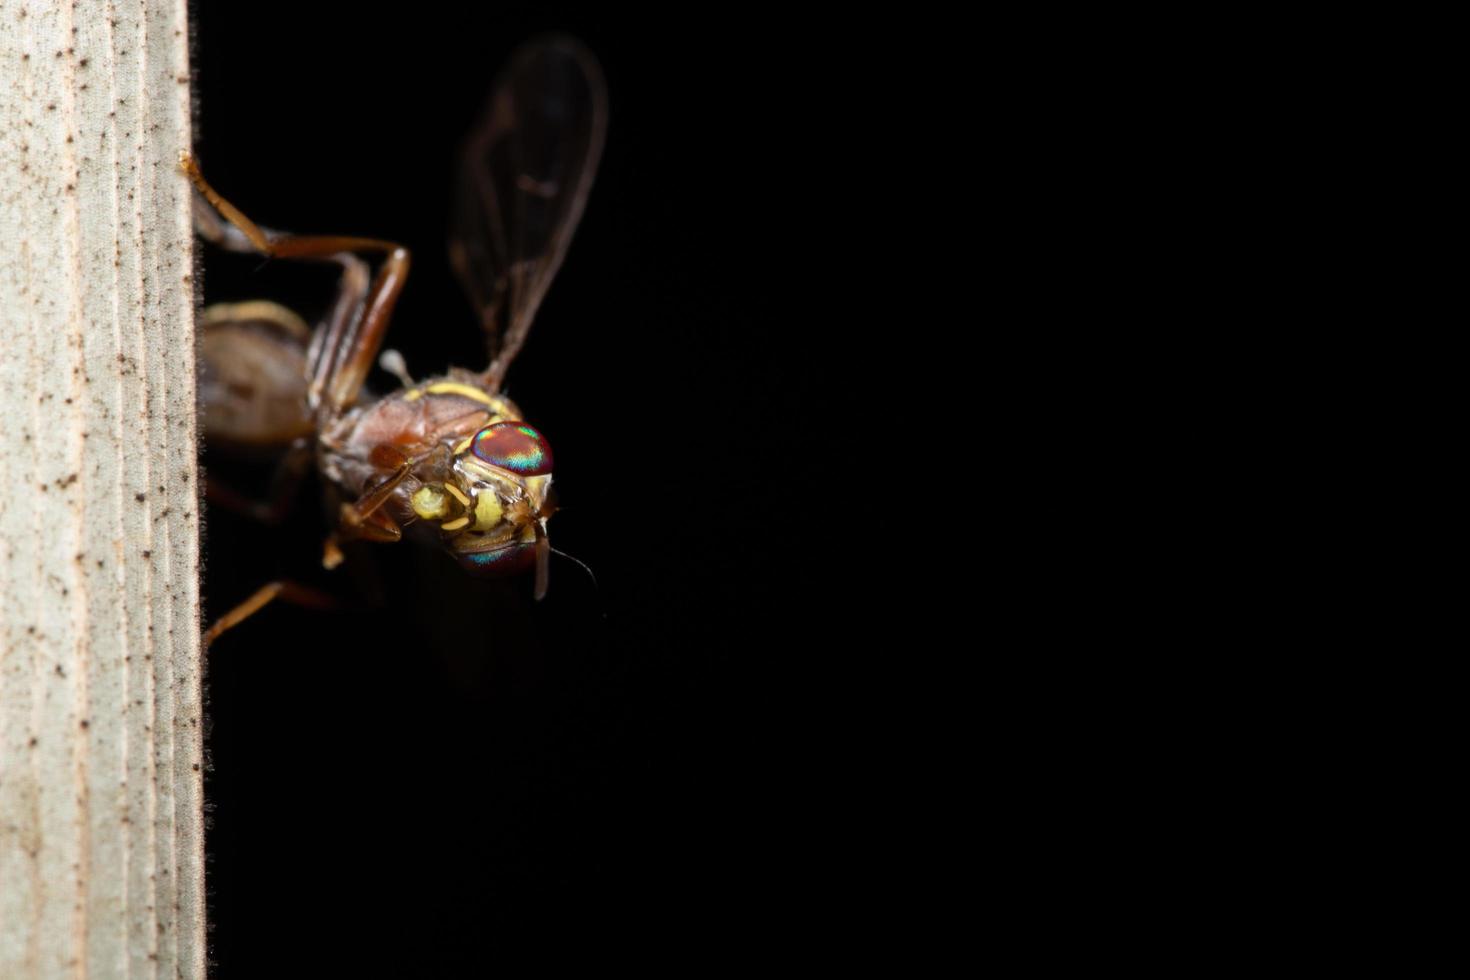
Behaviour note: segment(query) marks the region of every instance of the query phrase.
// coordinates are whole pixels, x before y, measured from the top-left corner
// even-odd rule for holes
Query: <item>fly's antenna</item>
[[[578,565],[588,574],[598,598],[597,602],[601,618],[604,622],[608,621],[608,612],[603,600],[599,584],[590,566],[573,556],[554,547],[549,546],[549,539],[547,544],[549,551]]]
[[[558,549],[553,546],[549,548],[552,553],[571,561],[580,566],[589,576],[595,589],[600,593],[600,586],[591,568],[584,562],[565,552]]]

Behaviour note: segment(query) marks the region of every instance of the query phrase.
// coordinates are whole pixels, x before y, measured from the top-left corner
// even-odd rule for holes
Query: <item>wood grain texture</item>
[[[205,964],[202,853],[202,802],[193,258],[188,189],[176,163],[191,136],[186,0],[0,0],[0,680],[0,977],[203,977]]]

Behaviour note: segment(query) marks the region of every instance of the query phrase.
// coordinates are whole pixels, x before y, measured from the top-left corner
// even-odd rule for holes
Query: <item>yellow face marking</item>
[[[412,389],[404,394],[403,399],[406,401],[415,401],[421,398],[424,393],[421,389]]]
[[[463,505],[467,508],[470,506],[470,500],[457,488],[452,484],[446,483],[443,488]]]
[[[496,494],[487,489],[481,491],[477,496],[474,509],[474,530],[490,530],[501,521],[503,514],[503,509]]]
[[[467,526],[470,522],[469,516],[463,516],[453,521],[442,524],[440,530],[447,531],[455,531]]]
[[[468,398],[493,407],[494,403],[489,395],[480,390],[464,384],[453,382],[439,382],[428,386],[424,390],[430,394],[453,394]]]
[[[453,454],[457,456],[462,454],[471,444],[473,440],[473,437],[467,437],[456,446],[453,451]]]
[[[431,485],[424,485],[414,492],[411,498],[411,504],[414,511],[421,519],[430,520],[442,519],[448,512],[448,501],[441,489]]]

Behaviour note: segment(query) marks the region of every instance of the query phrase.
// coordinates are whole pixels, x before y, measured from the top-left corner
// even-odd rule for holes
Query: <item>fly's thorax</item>
[[[450,451],[490,424],[520,418],[519,409],[508,398],[486,389],[477,377],[466,372],[452,372],[447,376],[428,380],[351,409],[325,426],[319,437],[322,473],[352,498],[391,475],[403,459],[429,460],[429,470],[444,458],[446,446]],[[432,473],[414,473],[425,481],[434,480]]]
[[[446,411],[451,418],[463,413],[477,411],[484,415],[483,424],[522,418],[519,409],[510,399],[495,391],[487,390],[483,381],[476,375],[456,371],[446,376],[425,381],[399,392],[395,397],[405,403],[429,410],[430,414],[440,414]]]

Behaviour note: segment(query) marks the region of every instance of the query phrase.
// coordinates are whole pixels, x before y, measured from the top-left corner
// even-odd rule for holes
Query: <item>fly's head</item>
[[[472,574],[490,574],[533,567],[537,569],[536,597],[545,593],[549,543],[545,526],[555,507],[551,499],[552,455],[548,442],[536,429],[522,421],[500,421],[487,425],[454,447],[451,465],[441,472],[443,482],[424,482],[411,494],[410,503],[420,521],[437,524],[442,545]]]

